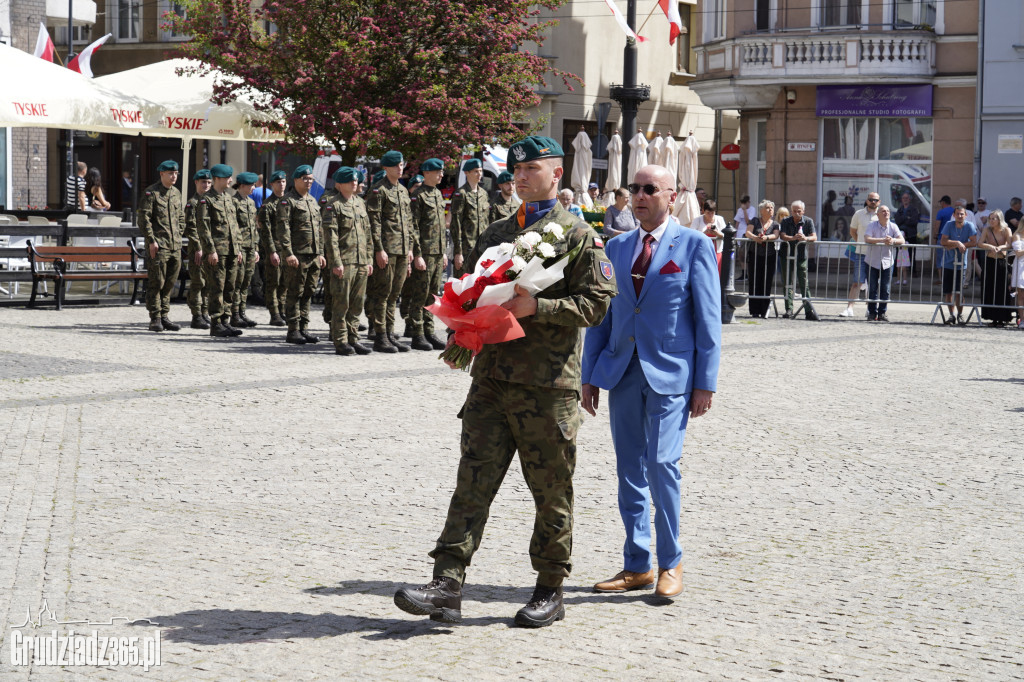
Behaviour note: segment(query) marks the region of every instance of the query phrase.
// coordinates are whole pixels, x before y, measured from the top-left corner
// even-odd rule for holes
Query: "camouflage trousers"
[[[440,255],[424,255],[426,269],[422,271],[413,269],[412,274],[409,278],[402,297],[402,307],[407,310],[403,315],[406,321],[406,326],[412,330],[414,336],[432,334],[435,328],[433,314],[425,310],[424,306],[432,304],[434,300],[434,295],[440,290],[444,272],[444,257]]]
[[[188,295],[188,304],[193,316],[199,316],[208,312],[209,284],[206,278],[204,265],[195,265],[196,244],[190,241],[187,251],[188,266],[190,281]]]
[[[332,338],[336,347],[346,343],[359,342],[358,326],[367,284],[367,265],[345,264],[343,276],[339,278],[331,272],[329,279],[332,305],[330,324]]]
[[[255,271],[257,253],[255,248],[243,248],[242,253],[243,261],[236,270],[235,294],[232,303],[231,310],[232,314],[238,314],[246,312],[246,305],[252,278]]]
[[[411,294],[414,286],[414,280],[419,271],[413,265],[403,285],[398,304],[398,315],[405,321],[406,329],[411,329],[411,317],[410,319],[412,298]]]
[[[148,257],[149,248],[147,245],[146,250],[147,285],[146,302],[151,320],[168,316],[170,311],[171,292],[177,279],[181,263],[181,249],[159,249],[155,258]]]
[[[402,254],[388,254],[388,264],[385,268],[374,267],[373,273],[369,278],[367,289],[367,297],[373,299],[374,305],[371,320],[373,330],[378,333],[383,332],[393,332],[395,327],[396,305],[407,276],[408,265],[406,261],[406,256]]]
[[[239,267],[237,254],[231,253],[227,255],[220,255],[217,265],[211,265],[205,253],[203,262],[204,274],[209,288],[208,305],[209,315],[215,323],[219,320],[228,321],[231,313],[231,303],[234,298],[235,284],[237,280],[237,271]]]
[[[434,575],[451,577],[463,582],[473,554],[479,547],[490,507],[517,450],[523,474],[535,502],[535,521],[529,550],[533,568],[538,572],[538,585],[558,586],[571,572],[573,505],[572,478],[576,461],[575,436],[581,421],[577,391],[532,386],[485,378],[474,379],[460,415],[462,419],[461,451],[456,484],[443,531],[430,555],[435,560]]]
[[[284,265],[284,277],[287,291],[286,298],[286,317],[289,330],[307,329],[309,322],[310,302],[315,291],[320,272],[317,255],[296,255],[300,264],[296,267]]]
[[[273,315],[276,313],[283,313],[286,308],[286,290],[283,279],[283,265],[275,266],[271,265],[269,255],[263,262],[264,286],[264,295],[266,304],[269,312]]]

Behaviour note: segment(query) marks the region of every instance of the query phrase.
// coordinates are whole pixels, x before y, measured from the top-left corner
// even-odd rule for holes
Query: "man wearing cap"
[[[200,169],[193,176],[195,191],[184,207],[185,219],[185,227],[184,236],[187,240],[186,261],[190,279],[188,295],[188,304],[192,315],[191,328],[206,330],[210,329],[210,319],[208,313],[209,285],[204,273],[202,246],[199,240],[196,218],[196,210],[199,200],[212,187],[212,176],[208,169]]]
[[[581,356],[580,328],[600,324],[616,291],[614,274],[599,237],[584,223],[567,212],[555,199],[562,173],[562,148],[551,138],[532,136],[512,145],[509,155],[519,196],[525,202],[514,215],[489,226],[464,261],[468,271],[487,248],[512,241],[526,231],[541,234],[554,223],[565,235],[553,244],[557,254],[573,253],[562,279],[534,297],[520,294],[504,305],[519,321],[526,336],[515,341],[484,346],[472,364],[472,383],[462,410],[461,459],[445,525],[431,555],[434,559],[433,580],[422,588],[397,590],[394,601],[402,610],[445,622],[460,622],[462,589],[468,565],[481,541],[490,506],[516,451],[535,504],[535,520],[529,553],[538,576],[535,590],[528,604],[515,615],[516,625],[541,628],[563,618],[562,582],[571,572],[573,477],[576,455],[575,437],[580,423]]]
[[[145,239],[148,277],[147,288],[147,307],[150,317],[149,329],[154,332],[177,331],[181,328],[169,319],[170,305],[170,295],[177,278],[181,263],[181,239],[185,221],[181,194],[175,186],[178,176],[179,168],[176,162],[168,160],[157,166],[161,180],[146,188],[138,214],[138,226]]]
[[[521,202],[514,196],[513,178],[512,174],[507,171],[502,171],[497,178],[497,182],[499,191],[495,199],[490,202],[489,222],[492,223],[512,215],[518,208]]]
[[[414,262],[407,296],[403,293],[403,306],[408,301],[408,316],[405,324],[410,330],[413,349],[425,351],[445,349],[446,343],[435,335],[434,316],[423,307],[433,303],[433,295],[439,291],[447,263],[446,244],[445,200],[437,186],[443,177],[443,162],[435,157],[425,161],[420,168],[424,178],[423,184],[412,192],[411,199],[413,221],[419,236],[414,245]]]
[[[273,326],[285,326],[286,322],[283,315],[286,309],[285,293],[286,289],[283,279],[283,270],[274,233],[278,203],[285,193],[287,177],[284,171],[277,170],[270,175],[269,182],[272,193],[264,202],[257,215],[259,228],[260,248],[263,254],[264,298],[271,317],[269,324]]]
[[[238,266],[242,263],[241,238],[234,199],[229,195],[228,190],[233,168],[224,164],[217,164],[211,168],[212,186],[198,201],[196,209],[196,222],[201,249],[205,256],[205,276],[209,285],[208,307],[211,319],[210,335],[216,337],[241,336],[242,330],[229,324]]]
[[[463,166],[466,182],[451,196],[451,231],[453,242],[454,277],[460,277],[469,270],[464,268],[464,254],[470,253],[480,235],[489,225],[490,205],[487,193],[478,185],[483,175],[482,162],[474,157],[464,162]]]
[[[371,189],[367,209],[371,224],[375,255],[375,267],[368,284],[367,295],[373,302],[371,325],[374,333],[374,351],[387,353],[407,352],[410,348],[399,341],[394,332],[397,301],[410,270],[416,236],[413,228],[410,197],[406,188],[398,182],[405,166],[401,151],[388,151],[380,160],[386,176]]]
[[[286,305],[288,330],[286,337],[287,342],[296,344],[317,343],[320,339],[308,332],[310,305],[321,271],[326,266],[320,208],[310,192],[313,182],[313,171],[310,165],[301,165],[292,174],[293,185],[278,202],[275,236],[286,266],[284,275],[287,289]]]
[[[254,327],[258,324],[246,316],[246,305],[252,277],[259,259],[258,242],[257,208],[250,195],[258,179],[257,173],[249,172],[242,172],[236,178],[235,192],[232,197],[236,205],[236,216],[240,232],[240,245],[242,256],[242,261],[236,275],[235,294],[232,304],[231,325],[235,327]]]
[[[354,168],[342,166],[332,176],[335,191],[321,197],[321,213],[326,244],[327,261],[330,272],[327,282],[331,290],[331,337],[338,355],[368,354],[372,350],[360,343],[358,329],[368,275],[372,272],[373,246],[369,219],[364,201],[357,195],[360,174]]]

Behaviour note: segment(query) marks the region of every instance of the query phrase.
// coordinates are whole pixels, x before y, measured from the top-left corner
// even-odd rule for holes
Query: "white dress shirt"
[[[648,234],[652,235],[654,239],[651,243],[651,260],[653,263],[654,255],[663,236],[668,224],[668,217],[664,222],[652,232],[648,233],[641,227],[638,231],[639,232],[636,247],[635,245],[633,256],[630,263],[634,265],[637,259],[643,251],[643,238]]]

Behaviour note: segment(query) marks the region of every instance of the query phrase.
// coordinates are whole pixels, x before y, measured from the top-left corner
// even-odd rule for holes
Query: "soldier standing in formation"
[[[365,295],[367,280],[373,269],[373,243],[369,219],[364,201],[357,195],[360,173],[352,167],[343,166],[334,173],[335,192],[321,198],[321,213],[325,236],[328,266],[331,270],[326,282],[331,290],[331,337],[338,355],[369,354],[371,349],[361,344],[359,338],[359,313],[362,309]]]
[[[367,295],[373,302],[371,323],[374,335],[374,351],[387,353],[406,352],[410,349],[394,335],[396,304],[410,270],[415,237],[413,228],[409,192],[399,182],[404,166],[402,152],[388,151],[380,160],[386,176],[371,191],[367,207],[372,229],[376,266],[369,280]]]
[[[169,319],[170,305],[170,295],[177,278],[181,263],[181,238],[185,221],[181,194],[175,186],[178,176],[179,167],[176,162],[167,160],[157,167],[161,179],[146,189],[138,215],[138,226],[145,238],[148,280],[147,285],[147,307],[150,317],[149,329],[154,332],[177,331],[181,328]]]
[[[238,225],[235,201],[227,192],[233,172],[232,167],[218,163],[210,169],[213,180],[212,188],[199,199],[196,210],[196,220],[201,249],[205,256],[205,276],[209,283],[210,290],[208,307],[212,321],[210,335],[216,337],[241,336],[242,330],[230,325],[230,310],[233,299],[238,268],[241,264],[243,256],[240,247],[241,236]]]
[[[265,256],[263,272],[264,276],[264,298],[271,317],[270,326],[285,326],[286,322],[282,314],[286,306],[285,298],[286,288],[283,282],[283,271],[277,245],[273,234],[276,221],[277,206],[285,191],[287,180],[286,174],[279,170],[270,175],[269,182],[272,192],[263,203],[257,215],[259,230],[260,246]]]
[[[499,192],[498,196],[491,202],[489,220],[492,223],[512,215],[518,208],[521,202],[514,196],[513,178],[512,174],[507,171],[503,171],[498,176],[497,181]]]
[[[452,195],[451,208],[451,231],[453,242],[454,275],[456,279],[469,270],[464,268],[464,254],[468,254],[475,245],[479,236],[489,224],[490,206],[486,191],[479,185],[483,172],[481,160],[473,158],[466,161],[462,164],[467,182]]]
[[[187,253],[187,262],[190,279],[188,297],[188,304],[192,314],[191,328],[206,330],[210,328],[211,320],[208,313],[209,283],[204,274],[203,255],[196,222],[196,208],[200,199],[212,187],[212,176],[208,169],[200,169],[193,176],[195,190],[185,207],[185,231],[184,235],[188,242]]]
[[[257,174],[252,172],[239,173],[236,179],[235,192],[232,197],[236,205],[236,218],[239,226],[242,261],[236,275],[235,294],[232,304],[231,325],[237,327],[256,327],[257,323],[245,315],[249,289],[256,265],[259,261],[258,242],[257,208],[251,196],[254,187],[258,179]]]
[[[275,232],[279,253],[285,257],[285,279],[287,290],[286,306],[288,330],[285,341],[296,344],[317,343],[320,339],[308,332],[310,303],[322,270],[326,265],[320,209],[315,199],[309,193],[313,183],[313,171],[310,165],[301,165],[292,173],[293,186],[278,202]]]
[[[393,597],[397,606],[407,612],[446,622],[460,622],[462,587],[468,566],[481,541],[490,506],[517,450],[537,513],[530,548],[531,563],[538,574],[534,596],[515,616],[516,625],[541,628],[563,618],[562,582],[571,569],[573,478],[576,456],[575,437],[580,424],[581,356],[580,328],[600,324],[616,291],[613,269],[604,252],[602,240],[583,222],[567,212],[555,199],[562,168],[563,149],[551,138],[531,136],[510,147],[517,190],[524,203],[515,214],[490,226],[471,250],[465,264],[470,270],[485,248],[511,242],[525,231],[539,232],[552,221],[565,230],[564,239],[554,245],[558,255],[580,248],[566,268],[564,278],[534,298],[524,294],[503,305],[519,319],[526,337],[511,342],[484,346],[472,365],[472,383],[462,410],[461,455],[455,487],[444,528],[431,555],[434,559],[433,581],[418,589],[399,589]]]
[[[418,237],[414,245],[414,264],[407,293],[403,293],[403,305],[408,307],[407,327],[412,338],[412,348],[425,351],[445,349],[446,344],[434,334],[434,316],[423,307],[433,303],[433,295],[440,290],[444,272],[447,266],[446,243],[445,200],[437,186],[443,177],[443,162],[435,157],[423,162],[420,168],[424,181],[411,195],[413,221]]]

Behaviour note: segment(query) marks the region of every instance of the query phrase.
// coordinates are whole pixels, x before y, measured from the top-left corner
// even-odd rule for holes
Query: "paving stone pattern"
[[[882,325],[836,318],[840,305],[821,323],[740,318],[725,329],[720,390],[710,415],[691,423],[682,461],[685,593],[672,603],[657,603],[649,594],[599,595],[590,586],[620,570],[622,538],[606,407],[580,429],[574,569],[566,588],[567,620],[539,632],[512,628],[512,615],[530,596],[534,577],[527,554],[534,513],[517,463],[506,477],[467,581],[461,626],[441,625],[400,612],[390,600],[396,588],[430,579],[429,551],[442,526],[458,459],[458,419],[470,377],[444,368],[434,353],[337,357],[330,345],[288,347],[283,331],[262,325],[237,340],[212,339],[202,331],[149,333],[144,309],[124,307],[0,311],[0,680],[100,679],[208,680],[337,679],[775,679],[1004,680],[1024,678],[1024,487],[1021,436],[1024,419],[1024,335],[1014,331],[929,325],[930,310],[892,306],[889,316],[912,323]],[[151,619],[162,632],[162,665],[147,672],[117,667],[11,667],[10,633],[45,601],[59,619]],[[104,634],[148,634],[153,628],[116,622]],[[186,308],[175,305],[172,318],[186,320]]]

